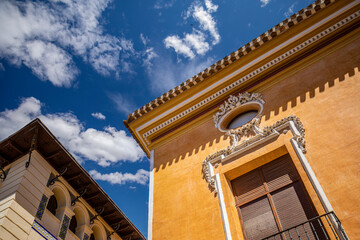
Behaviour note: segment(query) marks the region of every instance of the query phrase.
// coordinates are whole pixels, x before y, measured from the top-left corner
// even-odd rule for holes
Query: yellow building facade
[[[272,239],[360,239],[360,174],[360,128],[358,122],[360,115],[360,72],[360,1],[323,0],[317,1],[190,79],[132,113],[124,123],[151,160],[148,239],[262,239],[268,237]]]
[[[36,119],[22,129],[0,142],[0,240],[123,240],[146,239],[139,231],[101,188],[51,133],[39,119]]]

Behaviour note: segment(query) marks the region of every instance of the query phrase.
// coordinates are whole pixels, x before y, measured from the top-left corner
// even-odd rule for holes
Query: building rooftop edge
[[[318,0],[299,11],[259,36],[243,46],[236,51],[231,53],[196,75],[177,86],[150,102],[129,114],[127,120],[124,120],[124,124],[129,130],[128,124],[167,102],[177,96],[213,75],[223,69],[229,66],[233,63],[237,61],[242,57],[257,49],[265,43],[285,32],[289,29],[306,19],[312,16],[319,11],[334,2],[340,0]]]
[[[41,130],[43,134],[47,134],[51,142],[45,142],[48,144],[52,144],[52,148],[56,147],[58,152],[61,152],[70,162],[65,159],[61,158],[61,161],[67,166],[78,169],[80,173],[78,177],[81,178],[95,189],[96,194],[102,195],[100,196],[106,199],[107,203],[102,205],[107,205],[109,202],[111,210],[116,211],[118,216],[122,219],[124,219],[131,228],[131,233],[126,235],[137,233],[135,239],[146,239],[143,235],[127,217],[122,211],[82,166],[77,161],[67,150],[55,136],[49,130],[40,119],[36,118],[25,126],[5,139],[0,142],[0,163],[2,167],[29,153],[31,146],[31,139],[33,135],[30,135],[33,131],[37,131]],[[11,155],[5,150],[9,148],[8,143],[14,147],[20,149],[19,154],[15,157],[9,157]],[[60,172],[54,165],[54,159],[51,161],[44,156],[39,145],[33,149],[38,151],[51,166],[57,171]],[[79,192],[79,187],[71,183],[71,181],[67,181],[67,177],[65,174],[62,176],[75,191]],[[86,200],[86,195],[82,197],[94,210],[99,206],[95,206]],[[100,215],[110,227],[115,223],[109,222],[100,214]],[[22,137],[27,138],[20,143],[15,141]],[[124,236],[120,232],[115,232],[124,240]],[[37,144],[45,144],[37,139]],[[8,157],[3,157],[5,152]],[[24,148],[24,144],[29,147]],[[120,227],[119,231],[121,231]]]

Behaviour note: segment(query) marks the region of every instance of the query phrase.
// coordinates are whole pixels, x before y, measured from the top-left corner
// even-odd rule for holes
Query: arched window
[[[75,235],[77,226],[77,221],[75,215],[74,215],[71,220],[70,223],[69,228],[70,232],[71,230]]]
[[[47,206],[47,210],[53,214],[55,217],[56,213],[56,210],[58,206],[57,201],[54,195],[52,195],[49,200]]]
[[[90,236],[90,240],[95,240],[94,234],[91,234]]]

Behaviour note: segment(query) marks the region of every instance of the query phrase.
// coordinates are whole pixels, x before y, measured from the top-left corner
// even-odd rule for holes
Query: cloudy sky
[[[19,129],[35,118],[40,118],[76,158],[83,165],[134,223],[144,235],[147,235],[147,221],[149,161],[125,128],[122,122],[128,114],[199,72],[240,47],[294,13],[312,2],[308,0],[153,0],[114,1],[110,0],[63,0],[29,1],[1,0],[0,8],[0,140],[5,138]]]

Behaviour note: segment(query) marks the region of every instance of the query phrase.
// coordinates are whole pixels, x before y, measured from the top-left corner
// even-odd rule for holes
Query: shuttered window
[[[243,229],[247,240],[258,240],[304,222],[317,215],[305,191],[302,183],[289,155],[285,155],[277,159],[236,179],[231,182]],[[306,230],[310,235],[310,239],[313,239],[311,232],[310,226],[305,226]]]
[[[278,232],[278,228],[269,202],[267,197],[262,197],[251,202],[240,207],[241,214],[243,219],[244,223],[243,222],[245,232],[248,239],[257,239],[265,237],[274,233]]]

